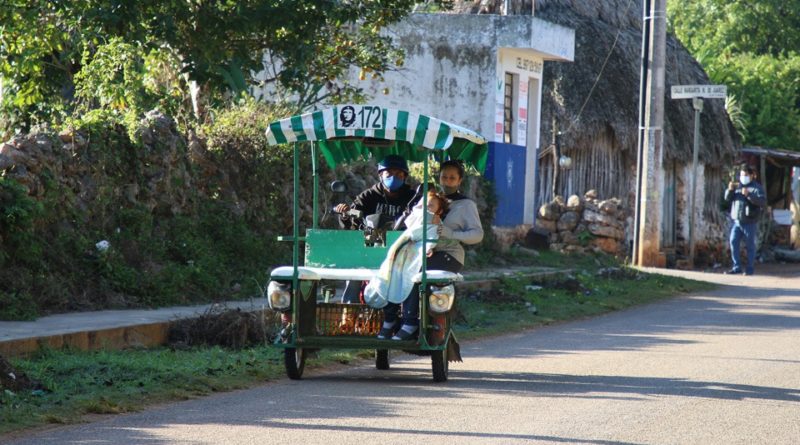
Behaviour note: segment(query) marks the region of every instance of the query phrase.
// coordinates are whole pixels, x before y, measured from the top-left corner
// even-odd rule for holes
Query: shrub
[[[41,245],[34,235],[34,221],[42,214],[42,205],[28,196],[28,190],[13,179],[0,176],[0,266],[5,265],[7,261],[12,259],[23,264],[34,264],[41,258]]]

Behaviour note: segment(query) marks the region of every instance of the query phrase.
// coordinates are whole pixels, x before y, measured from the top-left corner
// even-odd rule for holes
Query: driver
[[[406,182],[409,171],[406,161],[401,155],[388,155],[378,163],[378,173],[380,182],[358,194],[351,207],[342,202],[334,207],[334,211],[340,214],[341,226],[355,229],[359,229],[359,222],[348,215],[348,210],[352,209],[361,211],[364,216],[374,214],[383,214],[395,220],[403,214],[415,193]]]
[[[373,214],[384,214],[395,221],[403,215],[415,193],[406,182],[409,172],[407,162],[401,155],[388,155],[377,164],[380,182],[358,194],[351,207],[342,202],[334,207],[334,211],[339,214],[340,223],[343,228],[359,229],[360,221],[347,214],[350,209],[359,210],[365,216]],[[347,281],[343,297],[343,302],[354,303],[359,301],[360,283],[356,285],[351,281]]]

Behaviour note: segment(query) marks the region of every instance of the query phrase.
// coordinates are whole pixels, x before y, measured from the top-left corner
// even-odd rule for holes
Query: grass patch
[[[483,255],[477,250],[468,251],[467,263],[471,267],[464,272],[479,271],[485,268],[495,270],[504,266],[513,267],[538,268],[552,268],[576,270],[582,269],[589,270],[594,270],[598,268],[619,266],[619,261],[612,256],[607,255],[581,254],[566,254],[551,250],[535,251],[514,246],[501,254],[496,252],[489,255]]]
[[[77,423],[85,414],[114,414],[135,411],[156,403],[188,399],[217,392],[249,387],[284,376],[283,350],[263,345],[241,349],[229,349],[218,347],[201,347],[179,350],[163,349],[89,352],[67,351],[46,351],[32,358],[11,360],[15,368],[43,384],[46,389],[15,393],[8,391],[0,393],[0,434],[47,424]],[[520,277],[505,278],[494,290],[466,292],[459,297],[456,331],[461,339],[511,332],[556,322],[582,318],[647,303],[685,293],[712,289],[712,284],[673,277],[642,273],[632,269],[607,266],[609,259],[583,256],[580,260],[554,256],[571,270],[571,274],[542,280]],[[322,350],[317,357],[309,360],[306,366],[311,369],[337,364],[347,365],[373,357],[373,351],[357,350]]]
[[[267,346],[238,350],[233,350],[216,347],[201,348],[178,351],[165,348],[141,350],[86,352],[72,351],[46,351],[32,358],[13,360],[14,365],[33,379],[42,382],[46,389],[16,393],[9,391],[0,392],[0,434],[50,423],[76,423],[84,414],[114,414],[137,411],[148,405],[162,402],[187,399],[212,393],[248,387],[284,375],[280,350]]]

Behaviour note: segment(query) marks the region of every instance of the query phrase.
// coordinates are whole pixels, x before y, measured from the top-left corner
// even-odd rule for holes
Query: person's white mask
[[[749,176],[745,175],[740,175],[740,177],[739,179],[741,184],[746,186],[747,185],[751,182],[751,178]]]

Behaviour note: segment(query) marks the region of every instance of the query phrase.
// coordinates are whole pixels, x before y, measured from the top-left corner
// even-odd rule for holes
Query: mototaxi
[[[382,310],[360,303],[344,303],[337,290],[344,281],[369,281],[376,274],[391,245],[402,232],[376,223],[364,223],[362,231],[319,228],[319,179],[318,160],[320,155],[331,169],[355,161],[373,158],[379,160],[390,154],[402,155],[407,161],[422,163],[421,199],[426,207],[430,176],[429,163],[452,159],[460,160],[482,172],[488,157],[488,141],[474,131],[419,113],[370,105],[344,104],[271,122],[265,132],[269,145],[294,143],[293,168],[293,225],[291,234],[278,239],[292,243],[292,264],[272,269],[266,296],[270,309],[281,313],[282,327],[274,345],[284,349],[284,362],[288,378],[301,379],[309,352],[325,348],[348,349],[375,349],[375,368],[389,370],[389,350],[403,350],[414,354],[430,356],[433,381],[447,381],[450,361],[462,361],[453,328],[452,311],[456,298],[456,283],[464,280],[460,274],[442,270],[426,270],[426,258],[420,272],[412,278],[420,284],[420,327],[417,339],[402,341],[376,338],[384,319]],[[312,182],[313,192],[312,226],[300,230],[298,193],[301,180]],[[311,166],[300,166],[300,150],[310,150]],[[422,250],[433,240],[422,236]],[[422,224],[429,224],[425,215]]]

